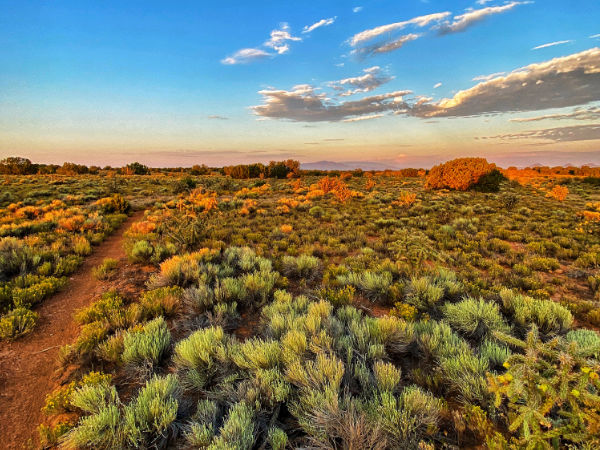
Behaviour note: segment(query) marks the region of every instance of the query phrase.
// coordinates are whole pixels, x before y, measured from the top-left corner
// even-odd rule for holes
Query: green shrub
[[[430,394],[415,386],[409,386],[403,390],[398,398],[389,392],[381,393],[376,410],[377,418],[388,437],[392,448],[418,448],[420,442],[425,436],[434,434],[440,419],[441,407],[441,402]]]
[[[202,389],[216,377],[225,369],[224,365],[227,361],[227,339],[221,327],[212,327],[197,331],[185,339],[178,342],[175,347],[175,354],[174,359],[176,367],[181,376],[183,382],[192,389]]]
[[[377,387],[382,392],[394,392],[396,388],[399,384],[401,379],[401,370],[393,365],[394,364],[378,361],[373,365],[373,372]]]
[[[443,300],[451,300],[459,296],[463,289],[462,285],[457,280],[456,275],[452,272],[445,270],[440,270],[438,274],[432,277],[429,276],[411,279],[410,283],[406,286],[406,302],[414,306],[423,311],[435,310],[440,306]]]
[[[584,357],[593,357],[597,359],[600,358],[600,337],[596,331],[585,329],[576,329],[568,332],[565,337],[566,341],[576,343],[577,347],[577,353]]]
[[[153,254],[154,250],[150,242],[145,240],[135,241],[129,253],[130,259],[134,262],[138,262],[142,263],[149,262]]]
[[[123,415],[124,422],[123,427],[124,437],[131,447],[145,447],[152,442],[156,445],[162,441],[166,443],[167,431],[176,419],[179,405],[178,401],[179,391],[178,379],[174,375],[170,374],[164,377],[155,376],[147,382],[132,402],[125,407]]]
[[[43,278],[38,282],[29,285],[28,282],[23,288],[16,285],[13,287],[12,292],[13,302],[15,306],[23,306],[27,307],[38,304],[44,299],[48,297],[66,285],[67,281],[65,278],[46,277],[48,278]]]
[[[219,434],[208,448],[211,450],[248,450],[252,448],[255,440],[254,427],[254,417],[255,413],[252,407],[243,402],[234,405],[231,409],[228,416],[220,430]]]
[[[512,316],[514,322],[523,329],[534,323],[543,334],[553,334],[566,332],[570,329],[573,323],[573,318],[569,310],[555,302],[547,300],[541,300],[521,295],[507,289],[503,289],[500,293],[500,295],[504,309]]]
[[[558,269],[560,266],[560,264],[556,258],[540,257],[534,257],[529,259],[527,263],[533,270],[547,272]]]
[[[350,305],[352,304],[354,299],[355,291],[354,287],[350,286],[346,286],[343,288],[338,289],[334,288],[327,288],[319,290],[320,297],[332,304],[334,306],[338,307]]]
[[[118,266],[118,260],[111,258],[105,258],[102,263],[98,266],[92,269],[92,273],[95,278],[99,280],[106,280],[110,278],[114,275],[116,270]]]
[[[372,301],[376,301],[384,299],[389,296],[391,287],[393,282],[393,277],[391,273],[387,271],[379,272],[369,271],[365,271],[361,273],[352,272],[346,275],[339,275],[336,280],[343,285],[349,285],[356,288],[366,297]]]
[[[184,292],[182,288],[178,286],[174,286],[170,287],[165,287],[152,290],[145,292],[140,298],[140,302],[143,312],[146,317],[155,317],[163,315],[167,317],[174,315],[178,309]]]
[[[296,279],[304,279],[310,282],[316,279],[320,276],[321,266],[320,259],[314,256],[302,255],[296,257],[285,255],[282,259],[282,273],[289,278]]]
[[[75,321],[81,324],[89,324],[98,321],[107,321],[111,324],[113,315],[120,312],[124,309],[123,300],[115,291],[110,291],[103,294],[100,299],[89,306],[76,311],[75,316]]]
[[[482,360],[487,361],[488,366],[492,369],[499,369],[507,360],[510,357],[511,353],[510,349],[506,346],[493,340],[485,339],[479,348],[479,354]]]
[[[38,318],[38,314],[24,307],[17,307],[5,315],[0,318],[0,340],[8,340],[13,339],[33,331]]]
[[[159,363],[169,348],[171,336],[166,323],[161,316],[141,326],[136,327],[126,332],[123,337],[123,350],[122,359],[123,363],[135,365],[149,364],[153,366]]]
[[[288,441],[288,437],[284,430],[280,428],[276,427],[271,427],[268,431],[268,442],[273,450],[283,450],[287,447]]]
[[[504,320],[497,305],[493,303],[487,302],[482,299],[476,299],[469,297],[456,304],[446,303],[443,308],[444,319],[448,324],[461,333],[467,336],[478,340],[491,335],[494,331],[509,332],[509,326]]]

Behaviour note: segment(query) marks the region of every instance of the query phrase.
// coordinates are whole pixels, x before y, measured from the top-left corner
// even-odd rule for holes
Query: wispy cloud
[[[496,77],[480,83],[469,89],[461,91],[449,99],[444,99],[436,103],[427,103],[413,107],[412,114],[424,117],[459,117],[508,112],[530,111],[582,105],[600,100],[600,48],[593,48],[585,51],[539,63],[532,64],[515,70],[507,75]]]
[[[590,140],[600,140],[600,125],[596,124],[580,125],[524,131],[523,132],[484,137],[480,139],[522,140],[523,139],[533,139],[556,142],[566,142]]]
[[[215,120],[227,120],[230,118],[219,115],[207,115],[208,119]]]
[[[295,41],[303,41],[300,37],[291,36],[289,25],[286,23],[282,23],[279,28],[271,31],[269,39],[261,47],[273,49],[279,55],[289,52],[290,48],[288,42]],[[221,64],[229,65],[244,64],[253,62],[275,56],[275,54],[260,48],[244,48],[237,51],[233,54],[221,60]]]
[[[463,14],[454,16],[452,22],[447,21],[439,26],[438,32],[442,35],[447,34],[461,32],[492,15],[498,14],[509,11],[520,5],[531,3],[527,1],[513,1],[501,6],[491,6],[475,10],[469,10]]]
[[[452,14],[449,12],[439,12],[441,13],[436,13],[417,17],[404,21],[384,25],[363,31],[354,35],[349,41],[351,46],[355,47],[373,39],[374,39],[386,34],[403,29],[410,25],[414,25],[418,27],[425,27],[431,23],[440,21]]]
[[[436,89],[442,86],[442,84],[443,83],[439,82],[437,83],[432,87],[435,89]]]
[[[328,26],[334,23],[337,18],[338,17],[333,17],[326,19],[322,19],[315,23],[309,26],[305,26],[302,32],[303,34],[309,33],[313,31],[318,28],[325,26]]]
[[[589,38],[595,39],[596,38],[600,38],[600,34],[597,34],[589,36]]]
[[[363,7],[361,6],[357,6],[352,9],[353,13],[358,13],[358,12],[362,11]]]
[[[516,118],[510,119],[510,122],[516,122],[520,123],[525,122],[533,122],[545,120],[590,120],[588,121],[596,120],[596,121],[600,120],[600,107],[593,106],[595,107],[581,108],[577,108],[571,112],[567,113],[561,113],[549,114],[527,118]]]
[[[473,78],[472,77],[472,81],[488,81],[499,76],[501,76],[505,74],[507,72],[498,72],[494,73],[486,75],[480,75]]]
[[[379,95],[369,96],[356,101],[337,102],[328,97],[325,93],[319,92],[312,85],[297,85],[291,91],[271,89],[259,91],[263,98],[263,104],[250,108],[259,117],[275,119],[285,119],[293,121],[310,122],[317,122],[322,121],[337,122],[352,118],[375,115],[404,108],[403,96],[410,94],[410,91],[397,91]]]
[[[236,51],[233,55],[224,58],[220,63],[227,65],[244,64],[252,62],[263,59],[268,57],[273,56],[272,54],[260,49],[254,48],[247,48]]]
[[[374,114],[372,115],[362,116],[346,119],[341,122],[344,122],[349,123],[375,119],[380,118],[384,116],[383,114]]]
[[[363,70],[364,74],[356,77],[352,77],[328,83],[329,86],[338,92],[341,97],[348,96],[356,94],[369,92],[386,83],[387,83],[395,78],[383,73],[381,68],[378,66],[374,66]]]
[[[418,39],[421,35],[412,33],[410,34],[404,35],[392,40],[373,44],[354,49],[351,53],[362,58],[379,54],[388,53],[399,49],[402,47],[408,42]]]
[[[554,46],[561,45],[573,42],[573,40],[560,40],[562,41],[557,41],[544,44],[533,47],[532,50],[536,50]]]

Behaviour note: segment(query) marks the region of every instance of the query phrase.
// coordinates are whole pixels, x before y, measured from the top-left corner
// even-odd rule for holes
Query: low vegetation
[[[78,369],[66,383],[49,394],[44,409],[48,419],[39,429],[45,445],[84,448],[207,448],[211,449],[360,448],[594,448],[599,446],[600,411],[600,304],[600,240],[593,214],[599,201],[595,185],[578,176],[539,172],[518,183],[516,169],[503,171],[477,158],[450,162],[429,172],[383,173],[304,173],[290,162],[224,168],[228,176],[207,168],[136,175],[136,182],[120,188],[131,199],[153,192],[156,200],[126,234],[126,255],[149,274],[143,293],[109,291],[74,316],[80,330],[77,340],[60,350],[61,363]],[[35,322],[35,312],[14,302],[32,285],[48,283],[47,292],[62,279],[52,270],[43,275],[27,268],[25,276],[14,274],[3,285],[10,285],[10,302],[0,328],[11,339]],[[34,254],[21,249],[19,237],[5,243],[21,261],[6,267],[39,267]],[[70,254],[85,258],[87,233],[69,231]],[[98,279],[118,280],[113,261],[105,261],[93,272]],[[556,186],[569,187],[565,199],[556,197]],[[81,185],[96,174],[75,178]],[[101,221],[114,214],[97,210]],[[16,180],[27,177],[7,178],[14,193]],[[94,206],[105,194],[86,203]]]

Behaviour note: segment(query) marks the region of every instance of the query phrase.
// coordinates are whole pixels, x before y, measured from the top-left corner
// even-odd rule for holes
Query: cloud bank
[[[474,10],[470,10],[463,14],[454,16],[452,22],[447,21],[439,26],[438,33],[441,35],[461,32],[482,21],[488,17],[494,15],[509,11],[517,6],[529,3],[529,2],[513,1],[501,6],[492,6]]]
[[[510,112],[529,111],[583,105],[600,99],[600,48],[594,48],[564,57],[555,58],[545,62],[532,64],[518,69],[504,76],[499,76],[480,83],[469,89],[460,91],[452,99],[443,99],[436,103],[427,103],[413,109],[413,114],[422,117],[461,117]]]
[[[291,91],[271,89],[258,91],[263,98],[263,104],[250,108],[259,117],[275,119],[285,119],[293,121],[312,122],[326,121],[335,122],[402,109],[406,107],[403,96],[410,94],[410,91],[397,91],[379,95],[369,96],[359,100],[342,102],[335,101],[327,97],[325,93],[318,92],[313,86],[307,85],[294,86]]]
[[[363,70],[364,75],[352,77],[329,83],[330,87],[339,92],[342,97],[356,94],[369,92],[394,79],[395,78],[384,74],[379,66],[374,66]]]
[[[453,97],[435,101],[431,98],[416,96],[412,99],[403,99],[413,91],[404,90],[373,96],[350,102],[335,101],[309,84],[295,86],[291,91],[274,89],[262,90],[263,104],[250,108],[259,117],[311,122],[320,121],[340,121],[359,116],[387,113],[425,118],[458,117],[470,117],[493,114],[534,111],[584,105],[600,100],[600,47],[519,68],[510,73],[483,81],[468,89],[456,93]],[[372,91],[393,78],[381,73],[379,65],[364,70],[363,75],[328,83],[341,97]],[[596,107],[575,114],[580,116],[598,114]]]

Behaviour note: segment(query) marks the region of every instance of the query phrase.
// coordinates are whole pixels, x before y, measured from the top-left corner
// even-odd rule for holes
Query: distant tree
[[[206,175],[210,173],[210,168],[203,164],[201,165],[193,165],[190,171],[191,175],[197,176],[202,175]]]
[[[473,188],[481,181],[485,184],[481,189],[493,190],[497,190],[499,183],[503,177],[494,164],[488,162],[483,158],[459,158],[436,166],[431,169],[426,179],[426,188],[431,189],[451,189],[464,191]]]
[[[55,164],[47,164],[42,165],[39,165],[38,168],[37,173],[40,174],[55,174],[60,167],[61,166],[59,166]]]
[[[71,175],[85,174],[90,172],[87,166],[69,162],[65,162],[61,167],[56,170],[56,173],[64,175]]]
[[[150,172],[148,167],[138,162],[134,162],[129,164],[125,167],[124,172],[127,175],[146,175]]]
[[[0,161],[0,173],[5,174],[23,175],[36,173],[37,167],[28,159],[20,157],[8,157]]]

